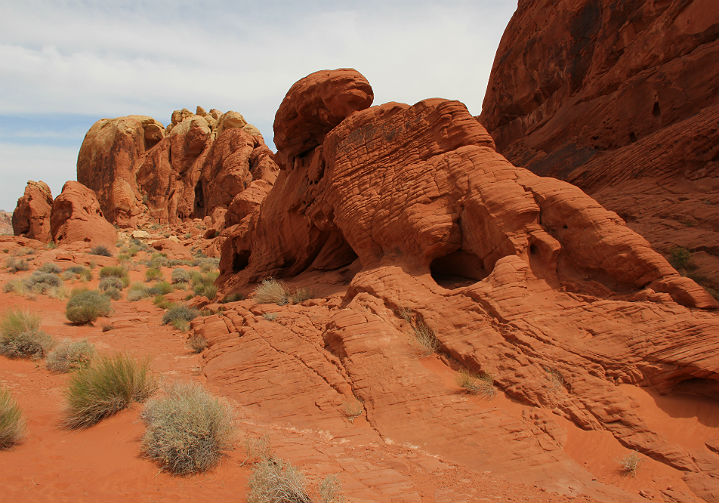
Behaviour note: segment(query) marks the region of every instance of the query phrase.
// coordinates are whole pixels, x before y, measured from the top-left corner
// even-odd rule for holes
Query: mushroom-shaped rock
[[[18,199],[16,208],[12,215],[12,227],[13,231],[16,236],[23,236],[45,242],[51,241],[50,222],[50,217],[53,200],[49,186],[45,182],[29,180],[25,189],[24,195]]]
[[[277,148],[288,158],[308,151],[322,143],[324,136],[345,118],[355,111],[364,109],[370,106],[374,96],[370,84],[360,73],[353,69],[321,70],[311,74],[293,85],[284,98],[276,114],[274,124],[274,141]]]
[[[58,244],[65,244],[79,241],[95,245],[114,246],[117,239],[117,233],[114,227],[104,217],[95,193],[89,188],[78,182],[69,181],[64,184],[61,194],[53,202],[51,217],[51,230],[54,241]]]

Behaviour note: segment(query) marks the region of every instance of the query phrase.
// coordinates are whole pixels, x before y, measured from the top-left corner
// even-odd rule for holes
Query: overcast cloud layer
[[[67,179],[74,179],[76,156],[85,133],[97,119],[133,114],[151,115],[166,125],[172,110],[185,107],[194,111],[195,106],[238,111],[260,129],[271,148],[273,115],[289,87],[303,76],[321,69],[352,67],[364,74],[374,88],[375,104],[398,101],[412,104],[429,96],[462,100],[474,115],[479,114],[493,58],[504,29],[516,7],[514,0],[354,2],[330,1],[306,2],[193,2],[157,0],[151,3],[129,2],[11,2],[0,2],[0,208],[12,211],[29,178],[48,181],[55,197]]]

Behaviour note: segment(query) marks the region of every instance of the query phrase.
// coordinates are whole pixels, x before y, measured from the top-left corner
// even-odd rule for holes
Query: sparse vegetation
[[[187,343],[190,348],[196,353],[200,353],[207,348],[208,343],[204,336],[196,333],[193,333],[188,339]]]
[[[191,272],[185,269],[177,268],[172,271],[171,276],[171,280],[172,284],[181,284],[188,283],[192,280],[192,276]]]
[[[53,372],[65,373],[87,367],[90,363],[95,353],[94,346],[86,340],[74,341],[69,339],[65,339],[58,344],[47,356],[46,361],[46,367]]]
[[[105,292],[109,289],[113,289],[122,290],[125,286],[120,278],[115,276],[108,276],[101,279],[98,285],[98,290],[101,292]]]
[[[165,295],[171,293],[173,290],[172,286],[168,282],[164,281],[159,281],[154,285],[147,290],[149,296]]]
[[[0,449],[5,449],[10,447],[18,442],[22,436],[24,431],[24,423],[20,409],[8,390],[0,387]]]
[[[229,406],[207,392],[200,385],[193,383],[175,384],[169,389],[166,396],[151,400],[145,407],[142,416],[147,428],[143,441],[143,450],[146,455],[160,464],[167,471],[177,474],[187,474],[205,471],[217,463],[225,450],[231,446],[233,427],[232,411]]]
[[[323,503],[344,503],[345,499],[342,493],[342,486],[337,476],[333,475],[326,476],[317,488]]]
[[[35,271],[30,276],[20,279],[9,281],[4,286],[4,292],[13,292],[22,295],[40,294],[47,295],[57,298],[65,298],[66,292],[62,285],[62,279],[57,274]]]
[[[182,305],[174,305],[163,315],[163,324],[170,324],[181,331],[185,331],[189,326],[189,322],[199,315],[199,310]]]
[[[92,426],[104,418],[112,415],[127,407],[132,402],[143,402],[155,391],[155,384],[149,372],[147,361],[140,363],[125,355],[119,354],[95,359],[89,367],[79,370],[72,375],[66,395],[68,406],[65,424],[72,428],[82,428]]]
[[[63,280],[81,279],[84,281],[88,281],[92,280],[92,272],[88,269],[81,266],[76,265],[70,267],[63,272],[61,276]]]
[[[192,286],[195,295],[204,296],[210,300],[214,300],[217,294],[217,288],[214,283],[218,276],[218,272],[216,271],[203,275],[197,272],[193,272],[192,277]]]
[[[493,384],[494,380],[491,374],[484,373],[478,376],[471,373],[465,369],[461,369],[458,373],[456,380],[457,384],[468,393],[473,394],[480,394],[488,398],[491,398],[497,393]]]
[[[167,258],[165,254],[159,253],[153,253],[149,260],[146,263],[147,267],[151,268],[159,268],[167,265]]]
[[[26,358],[39,359],[46,355],[54,343],[52,337],[39,329],[40,317],[25,311],[12,310],[5,313],[0,323],[0,353],[10,358]]]
[[[108,277],[117,277],[122,281],[124,286],[127,286],[129,283],[129,278],[128,271],[126,268],[119,266],[107,266],[100,269],[100,278],[102,279]]]
[[[278,458],[268,457],[257,463],[248,482],[249,488],[248,503],[312,503],[304,487],[304,477],[302,473],[288,462]]]
[[[158,268],[154,267],[150,267],[152,268],[147,269],[145,275],[145,280],[148,282],[156,280],[161,280],[163,279],[163,275],[162,271]]]
[[[622,471],[625,475],[635,477],[641,460],[641,459],[637,451],[633,451],[623,458],[620,462]]]
[[[66,306],[66,317],[71,323],[78,324],[92,324],[97,318],[109,315],[111,310],[110,299],[106,296],[96,291],[86,290],[74,291]]]
[[[101,256],[112,257],[112,253],[110,251],[106,246],[99,245],[92,247],[90,250],[90,254]]]
[[[364,408],[363,403],[359,400],[354,398],[344,402],[343,406],[343,410],[346,416],[351,423],[364,412]]]
[[[61,272],[61,268],[57,265],[53,263],[44,263],[38,270],[39,272],[46,273],[58,274]]]
[[[263,317],[264,319],[269,321],[273,321],[277,319],[277,313],[263,313]]]
[[[235,292],[234,292],[225,296],[220,302],[222,304],[239,301],[245,299],[245,296],[239,293]]]
[[[11,273],[15,273],[19,271],[25,271],[29,270],[29,264],[26,260],[15,257],[11,257],[6,260],[5,264],[7,269]]]
[[[256,302],[261,304],[272,303],[279,305],[284,305],[290,303],[294,304],[299,303],[312,297],[309,291],[303,288],[298,289],[293,292],[283,283],[273,278],[265,278],[256,288],[254,292],[254,297]]]
[[[676,247],[671,250],[668,260],[675,269],[679,271],[685,271],[692,268],[691,261],[691,256],[690,251],[684,248],[680,247]]]
[[[202,257],[197,261],[201,271],[205,273],[213,271],[219,268],[219,259],[210,257]]]
[[[129,288],[127,294],[127,301],[137,301],[141,299],[146,298],[150,296],[149,290],[146,286],[141,283],[133,283]]]
[[[411,326],[416,340],[419,345],[423,350],[424,354],[428,355],[437,351],[439,347],[439,341],[433,329],[425,323],[421,316],[406,308],[402,308],[398,312],[401,318],[408,322]]]

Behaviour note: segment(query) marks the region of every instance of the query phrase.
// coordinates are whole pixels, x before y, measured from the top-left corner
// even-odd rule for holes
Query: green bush
[[[112,300],[120,300],[122,293],[119,289],[111,287],[104,291],[103,294],[104,295]]]
[[[183,268],[178,268],[173,270],[171,274],[171,278],[172,284],[190,283],[192,277],[191,273]]]
[[[256,464],[248,483],[250,491],[247,499],[248,503],[312,503],[304,487],[304,475],[289,463],[279,458],[268,457],[263,459]]]
[[[66,414],[66,424],[72,428],[85,428],[95,424],[104,418],[112,415],[127,407],[133,402],[143,402],[155,391],[155,384],[150,374],[147,362],[140,363],[125,355],[119,354],[112,356],[96,358],[88,368],[81,369],[72,375],[66,395],[68,406]]]
[[[127,301],[137,301],[150,296],[148,291],[149,289],[144,285],[140,283],[133,283],[128,290],[127,295]]]
[[[123,267],[119,266],[105,266],[100,271],[100,278],[102,279],[108,277],[117,277],[122,281],[124,286],[127,286],[129,283],[129,279],[128,270]]]
[[[98,285],[98,290],[103,293],[107,290],[111,288],[118,290],[122,290],[125,286],[120,278],[115,276],[108,276],[101,279]]]
[[[147,428],[143,441],[143,450],[146,456],[160,464],[162,468],[172,473],[184,475],[204,471],[217,464],[224,451],[230,448],[233,431],[232,411],[230,407],[211,395],[196,383],[175,384],[169,389],[166,396],[149,401],[145,407],[142,416]]]
[[[52,347],[54,343],[52,337],[39,330],[40,320],[39,316],[24,311],[13,310],[6,312],[0,323],[0,353],[10,358],[30,358],[35,359],[42,358]]]
[[[65,339],[58,344],[47,356],[46,361],[46,367],[53,372],[64,373],[88,367],[94,355],[95,351],[94,346],[86,340],[74,341],[69,339]]]
[[[672,249],[670,254],[669,261],[672,266],[678,271],[682,270],[686,270],[690,268],[691,262],[691,256],[690,251],[681,247],[677,247]]]
[[[61,278],[57,274],[35,271],[30,276],[23,279],[25,290],[40,294],[48,294],[60,288],[63,283]]]
[[[192,278],[192,284],[195,295],[204,296],[210,300],[214,300],[217,294],[217,288],[214,283],[220,273],[216,271],[203,275],[193,271]]]
[[[148,269],[147,268],[145,275],[145,279],[147,282],[155,280],[159,280],[163,279],[163,274],[161,270],[158,268],[152,267]]]
[[[145,264],[150,268],[159,268],[163,266],[166,266],[168,261],[166,255],[159,253],[153,253],[151,257]]]
[[[112,257],[112,253],[110,251],[106,246],[98,245],[93,247],[92,247],[90,251],[91,254],[101,256]]]
[[[174,327],[184,331],[189,326],[189,322],[199,315],[199,310],[182,305],[174,305],[163,315],[163,324],[172,324]]]
[[[27,261],[23,259],[20,259],[16,257],[11,257],[6,260],[6,267],[10,273],[15,273],[19,271],[25,271],[29,270],[29,265]]]
[[[106,296],[96,291],[83,290],[74,292],[71,297],[66,306],[66,317],[71,323],[78,324],[92,324],[97,318],[109,315],[111,310],[110,299]]]
[[[18,442],[22,436],[24,431],[24,423],[20,409],[8,390],[0,388],[0,449],[5,449],[10,447]]]
[[[218,269],[219,265],[219,258],[214,258],[206,257],[198,260],[198,264],[201,271],[206,273],[214,270]]]
[[[158,282],[147,290],[149,295],[150,296],[165,295],[170,293],[174,290],[171,285],[165,281]]]
[[[234,292],[225,296],[224,298],[219,302],[224,304],[227,303],[239,301],[245,299],[245,296],[240,293]]]
[[[92,272],[88,269],[82,266],[75,265],[68,268],[62,273],[62,279],[66,280],[77,279],[81,279],[84,281],[90,281],[92,278]]]
[[[38,270],[39,272],[46,273],[58,274],[61,272],[61,268],[57,265],[53,263],[44,263]]]

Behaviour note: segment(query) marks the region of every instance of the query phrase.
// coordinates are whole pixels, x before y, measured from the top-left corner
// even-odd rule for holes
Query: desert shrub
[[[84,281],[90,281],[92,278],[92,272],[88,269],[82,266],[75,265],[68,268],[62,273],[61,277],[65,280],[78,279],[78,278]]]
[[[295,304],[300,303],[313,297],[309,290],[302,288],[296,290],[290,295],[289,299],[290,303]]]
[[[155,267],[150,267],[152,268],[147,269],[145,275],[145,280],[148,281],[159,280],[163,279],[163,274],[161,270],[160,269]]]
[[[189,322],[199,315],[198,309],[190,308],[183,305],[174,305],[163,315],[163,324],[170,324],[179,329],[185,331],[189,325]]]
[[[66,395],[67,402],[66,423],[70,428],[82,428],[91,426],[104,418],[112,415],[127,407],[132,402],[143,402],[155,391],[155,385],[149,371],[147,362],[138,362],[126,355],[117,355],[97,358],[86,368],[79,370],[72,375]]]
[[[210,257],[199,258],[198,264],[201,271],[206,273],[214,270],[218,269],[219,265],[219,259]]]
[[[289,297],[289,293],[285,285],[281,282],[272,278],[265,278],[256,288],[254,292],[254,297],[256,302],[261,304],[270,303],[274,303],[278,305],[284,305],[288,303]]]
[[[622,472],[626,475],[634,477],[636,475],[641,459],[639,455],[636,451],[632,451],[631,453],[626,456],[620,461],[621,467]]]
[[[277,313],[263,313],[263,318],[266,320],[271,321],[275,321],[277,318]]]
[[[159,281],[154,285],[147,290],[149,295],[150,296],[165,295],[174,291],[171,285],[165,281]]]
[[[302,473],[288,462],[278,458],[268,457],[260,461],[256,464],[248,483],[250,491],[247,499],[248,503],[312,503],[304,487],[304,477]]]
[[[471,373],[465,369],[461,369],[458,373],[456,379],[457,384],[464,389],[467,393],[474,394],[480,394],[486,397],[490,398],[494,396],[496,392],[493,384],[494,380],[490,374],[484,373],[478,376]]]
[[[194,333],[187,339],[187,345],[196,353],[200,353],[207,348],[207,341],[204,336]]]
[[[193,383],[175,384],[168,391],[167,396],[156,398],[148,402],[141,416],[148,428],[143,439],[143,450],[146,455],[160,464],[167,471],[177,474],[187,474],[205,471],[217,463],[225,450],[230,449],[233,431],[232,411],[229,406],[207,392],[200,385]]]
[[[144,298],[149,297],[150,295],[146,286],[140,283],[133,283],[129,288],[127,294],[127,301],[137,301]]]
[[[98,290],[101,292],[105,292],[110,289],[122,290],[125,286],[120,278],[115,276],[108,276],[101,279],[98,285]]]
[[[686,249],[681,247],[677,247],[672,249],[668,260],[673,267],[678,270],[687,269],[690,264],[691,260],[691,256],[690,251]]]
[[[52,337],[39,329],[40,317],[25,311],[11,310],[5,313],[0,323],[0,353],[10,358],[30,358],[35,359],[42,358],[52,347],[54,343]]]
[[[129,282],[128,270],[121,266],[106,266],[100,269],[100,278],[102,279],[108,277],[117,277],[122,281],[124,286],[128,286]]]
[[[47,243],[46,246],[47,249],[53,249],[57,248],[57,244],[53,241],[51,241]]]
[[[109,315],[111,310],[109,298],[97,291],[81,290],[73,293],[66,306],[66,317],[71,323],[78,324],[91,324],[99,317],[105,316]]]
[[[61,287],[63,283],[59,275],[52,273],[48,273],[36,271],[30,276],[23,280],[27,289],[35,293],[44,294],[50,293],[54,289]]]
[[[61,272],[61,268],[57,265],[53,263],[44,263],[38,270],[39,272],[46,273],[58,274]]]
[[[411,325],[416,341],[422,349],[425,354],[431,354],[437,351],[439,346],[439,341],[433,329],[425,323],[423,319],[417,314],[406,308],[402,308],[397,312],[401,317]]]
[[[159,253],[153,253],[149,260],[144,264],[150,268],[159,268],[167,265],[167,258],[165,254]]]
[[[9,273],[15,273],[19,271],[25,271],[29,270],[29,265],[27,261],[23,259],[20,259],[16,257],[11,257],[7,259],[5,264],[7,269]]]
[[[5,449],[17,443],[22,436],[24,431],[24,423],[20,409],[8,390],[0,388],[0,449]]]
[[[363,403],[355,398],[344,402],[343,405],[343,410],[346,416],[351,423],[364,412],[364,408]]]
[[[112,257],[112,254],[109,249],[105,246],[101,245],[93,246],[90,250],[90,254],[101,256]]]
[[[191,281],[192,277],[191,273],[186,270],[181,268],[177,268],[172,271],[171,276],[171,280],[173,284],[185,283],[189,283]]]
[[[17,279],[19,280],[12,280],[5,283],[2,290],[6,293],[14,292],[20,295],[25,295],[30,293],[27,288],[24,280]]]
[[[245,299],[245,296],[240,293],[234,292],[225,296],[220,302],[221,304],[239,301]]]
[[[162,309],[168,309],[174,305],[174,303],[166,298],[164,295],[156,295],[154,299],[153,300],[153,304]]]
[[[217,288],[214,283],[218,276],[218,272],[216,271],[203,275],[196,272],[192,275],[192,285],[195,295],[204,296],[210,300],[213,300],[217,294]]]
[[[122,291],[116,288],[112,287],[105,290],[107,291],[102,292],[103,294],[104,295],[112,300],[120,300],[122,296]]]
[[[47,356],[46,361],[46,367],[53,372],[66,373],[75,370],[87,367],[90,363],[95,353],[94,346],[86,340],[74,341],[69,339],[65,339],[58,344]]]
[[[336,475],[329,475],[320,482],[318,489],[322,503],[344,503],[345,499],[342,493],[342,486]]]

